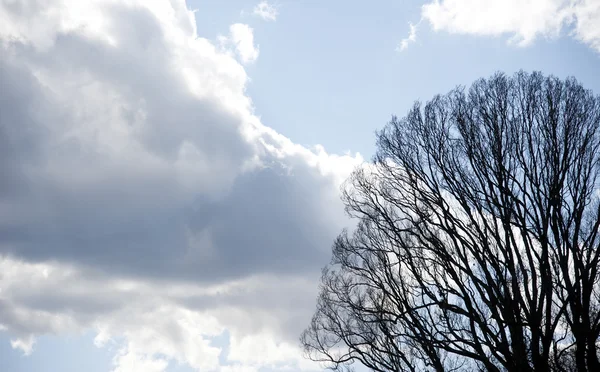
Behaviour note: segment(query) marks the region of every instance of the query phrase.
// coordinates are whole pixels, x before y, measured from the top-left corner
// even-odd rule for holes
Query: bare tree
[[[360,222],[352,233],[345,231],[334,242],[332,263],[324,269],[316,313],[300,339],[309,358],[326,363],[332,369],[343,369],[358,361],[373,371],[572,371],[600,371],[598,341],[600,334],[599,238],[600,210],[598,176],[600,168],[600,98],[571,78],[565,80],[520,72],[511,77],[500,74],[475,82],[468,91],[460,87],[423,105],[417,102],[403,119],[394,118],[377,136],[377,151],[373,163],[355,171],[344,189],[343,197],[348,213]]]

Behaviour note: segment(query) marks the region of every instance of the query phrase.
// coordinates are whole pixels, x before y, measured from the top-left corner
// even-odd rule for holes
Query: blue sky
[[[476,79],[501,71],[511,74],[520,69],[541,71],[561,77],[575,76],[591,89],[599,91],[598,52],[568,37],[566,27],[558,38],[541,37],[528,47],[507,46],[510,35],[494,37],[460,36],[432,30],[424,20],[418,28],[417,41],[404,52],[398,53],[397,46],[409,32],[409,23],[418,23],[421,16],[419,2],[405,1],[381,1],[371,4],[349,1],[278,1],[279,16],[276,22],[258,22],[250,16],[240,16],[240,8],[249,14],[254,3],[245,1],[188,1],[193,8],[197,8],[198,34],[213,35],[227,29],[233,18],[240,22],[249,22],[254,29],[255,38],[260,47],[260,56],[256,64],[246,67],[252,80],[247,90],[264,122],[296,142],[305,145],[323,144],[330,152],[358,151],[369,156],[374,148],[374,131],[382,127],[393,113],[403,115],[416,99],[426,100],[439,93],[444,93],[459,84],[468,85]]]
[[[352,169],[374,153],[375,133],[394,115],[403,115],[415,100],[424,100],[498,71],[537,70],[560,77],[574,76],[586,87],[600,94],[600,1],[586,0],[569,9],[566,1],[482,1],[476,5],[467,1],[379,1],[374,4],[355,1],[280,0],[271,2],[198,0],[131,1],[129,5],[109,0],[60,2],[18,2],[0,5],[0,169],[3,175],[0,188],[0,370],[30,372],[245,371],[316,370],[320,367],[303,359],[297,341],[314,308],[320,268],[328,263],[330,243],[341,229],[351,225],[339,200],[339,187]]]

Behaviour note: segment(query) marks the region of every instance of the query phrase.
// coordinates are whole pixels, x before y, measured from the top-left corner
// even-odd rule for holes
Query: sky
[[[423,101],[496,72],[537,71],[561,77],[574,76],[586,87],[600,94],[600,0],[460,0],[394,1],[246,0],[1,0],[0,9],[0,370],[15,372],[190,372],[319,371],[323,367],[303,358],[298,339],[314,311],[321,268],[329,262],[332,239],[355,223],[345,215],[339,189],[354,168],[369,160],[375,151],[375,134],[394,114],[402,117],[417,99]]]

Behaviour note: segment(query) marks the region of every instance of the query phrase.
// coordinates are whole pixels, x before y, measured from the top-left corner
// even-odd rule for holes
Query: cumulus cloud
[[[422,6],[422,17],[430,22],[434,30],[440,30],[452,33],[488,36],[511,35],[510,42],[521,46],[525,46],[530,44],[540,37],[555,37],[565,30],[573,37],[600,52],[600,1],[596,0],[492,0],[481,1],[473,0],[435,0]]]
[[[11,335],[13,347],[34,353],[36,335],[76,333],[95,328],[97,346],[120,339],[120,350],[115,357],[115,371],[161,371],[173,360],[200,370],[254,370],[265,366],[309,368],[297,349],[297,336],[313,311],[318,271],[328,258],[330,242],[347,221],[338,197],[340,183],[362,159],[358,156],[328,154],[321,146],[310,149],[297,145],[260,122],[245,91],[248,78],[242,65],[229,53],[196,33],[195,20],[183,0],[157,1],[94,0],[87,2],[64,0],[1,3],[0,12],[0,174],[0,328]],[[236,23],[229,31],[241,62],[254,61],[258,55],[250,27]],[[226,350],[212,341],[225,335],[229,342]]]
[[[278,15],[278,11],[276,7],[267,1],[262,1],[253,8],[253,14],[267,21],[275,21]]]
[[[399,45],[397,49],[400,53],[401,52],[407,49],[409,45],[410,44],[415,42],[416,40],[416,36],[417,26],[411,23],[409,23],[409,35],[405,38],[401,40]]]

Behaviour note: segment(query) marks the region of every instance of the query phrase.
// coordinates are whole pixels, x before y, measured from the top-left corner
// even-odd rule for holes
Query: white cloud
[[[225,37],[220,35],[219,40],[222,46],[226,47],[230,45],[234,48],[235,52],[243,63],[250,63],[255,61],[259,55],[259,47],[254,45],[253,29],[245,24],[237,23],[230,26],[229,32],[229,36]]]
[[[521,46],[525,46],[530,44],[540,37],[556,37],[565,29],[573,25],[572,31],[568,31],[575,38],[589,45],[597,51],[600,51],[600,0],[488,0],[484,1],[474,0],[435,0],[422,6],[422,17],[430,22],[434,30],[440,30],[452,33],[488,36],[512,35],[509,41]]]
[[[411,23],[409,23],[409,30],[410,28],[409,34],[407,37],[401,40],[399,45],[398,46],[398,51],[401,52],[407,49],[409,45],[410,44],[415,42],[416,40],[416,36],[417,26]]]
[[[32,353],[34,344],[35,344],[35,339],[33,335],[30,335],[24,338],[18,338],[10,341],[12,349],[18,349],[22,351],[24,355],[29,355]]]
[[[278,15],[278,11],[276,7],[267,1],[262,1],[253,8],[253,14],[260,17],[264,20],[269,21],[275,21]]]
[[[114,363],[116,366],[113,372],[164,372],[168,366],[168,361],[160,358],[154,358],[136,354],[125,349],[120,351],[118,355],[114,359]]]
[[[0,285],[3,289],[0,305],[0,317],[14,336],[12,346],[30,354],[35,340],[34,335],[76,333],[82,329],[95,329],[97,333],[94,343],[100,348],[123,339],[114,358],[115,371],[162,370],[169,362],[184,363],[199,371],[258,369],[265,366],[276,368],[310,369],[315,366],[302,358],[296,340],[298,333],[311,314],[316,285],[313,280],[295,277],[258,275],[248,278],[226,281],[210,285],[148,278],[124,279],[59,263],[34,264],[8,258],[0,258],[0,268],[5,274],[0,279]],[[214,338],[222,336],[224,332],[230,333],[225,365],[218,365],[223,347],[213,345]]]
[[[574,9],[574,14],[577,20],[574,32],[575,37],[582,42],[589,45],[597,51],[600,52],[600,1],[587,0],[583,1],[580,1]]]
[[[115,356],[115,370],[162,370],[169,361],[181,362],[200,370],[255,370],[264,366],[309,368],[297,348],[297,336],[312,314],[320,267],[328,260],[331,241],[347,221],[338,197],[341,182],[361,159],[359,155],[334,156],[319,147],[307,150],[265,126],[254,114],[251,100],[245,93],[248,78],[242,65],[228,53],[196,33],[194,18],[183,1],[93,0],[88,2],[64,0],[0,3],[0,79],[5,89],[0,89],[0,251],[0,329],[9,333],[13,346],[30,353],[37,336],[45,334],[77,334],[86,329],[97,329],[96,345],[102,346],[117,340],[121,351]],[[234,24],[230,30],[241,61],[252,61],[258,54],[250,27]],[[212,341],[229,333],[229,344],[225,367],[218,364],[225,349]]]

